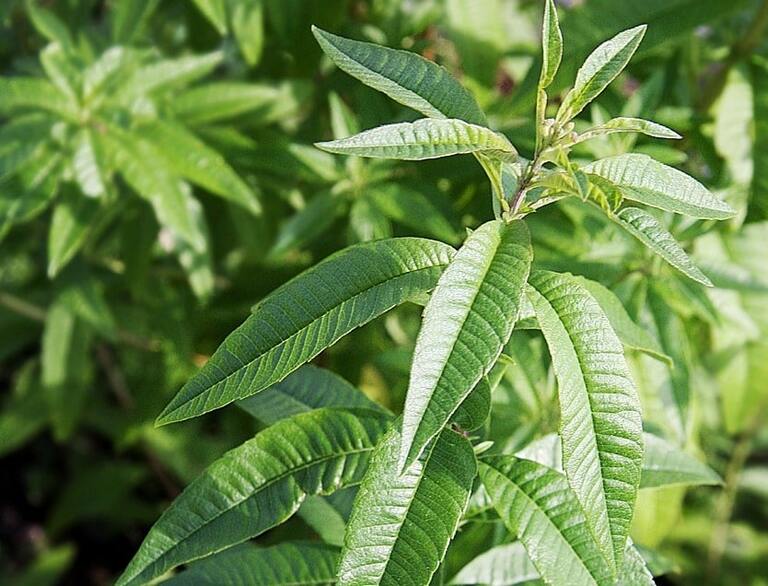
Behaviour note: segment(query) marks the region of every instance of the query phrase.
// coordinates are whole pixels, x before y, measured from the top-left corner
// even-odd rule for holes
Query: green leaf
[[[557,116],[558,122],[564,123],[575,117],[607,87],[624,69],[640,44],[647,28],[644,24],[620,33],[596,48],[578,71],[574,87],[569,91],[560,107]]]
[[[459,586],[474,586],[480,584],[491,586],[513,586],[519,584],[526,584],[539,578],[539,574],[526,552],[522,543],[517,542],[496,546],[479,555],[462,568],[449,584]]]
[[[377,448],[358,493],[348,525],[339,567],[339,585],[376,584],[428,584],[443,558],[468,503],[477,469],[472,447],[468,440],[449,430],[444,430],[435,442],[434,447],[401,474],[398,459],[401,435],[395,427]]]
[[[761,57],[754,56],[750,68],[753,90],[754,126],[754,141],[752,147],[753,167],[753,175],[751,184],[750,215],[754,215],[758,218],[768,218],[768,202],[765,197],[757,195],[768,193],[768,60]]]
[[[304,207],[293,214],[280,226],[274,244],[268,253],[268,258],[277,259],[297,248],[302,248],[314,241],[329,230],[335,221],[347,208],[346,201],[330,190],[326,190],[315,195]]]
[[[236,40],[241,53],[249,66],[254,67],[259,63],[262,53],[264,42],[264,11],[263,0],[229,0],[228,5],[232,32]]]
[[[46,79],[38,78],[15,77],[11,78],[0,77],[0,94],[2,98],[0,102],[0,113],[6,114],[24,109],[38,109],[51,112],[71,121],[77,121],[77,113],[75,105],[68,96],[56,86]]]
[[[746,269],[735,264],[726,264],[726,262],[713,262],[709,260],[697,260],[697,263],[703,272],[717,288],[728,289],[741,292],[768,293],[768,276],[756,276]]]
[[[398,238],[353,246],[336,253],[282,286],[256,305],[252,315],[228,337],[199,373],[187,383],[165,409],[158,419],[159,424],[188,419],[257,393],[279,381],[349,332],[420,292],[431,290],[453,254],[452,247],[433,241],[413,238]]]
[[[227,0],[192,0],[200,11],[217,31],[220,35],[224,35],[227,30]]]
[[[653,216],[641,209],[633,207],[628,207],[621,210],[615,217],[618,224],[652,251],[660,256],[668,263],[693,280],[706,286],[713,287],[712,283],[691,260],[682,247],[658,220]]]
[[[278,422],[217,460],[174,501],[152,528],[117,584],[121,586],[145,583],[174,567],[219,551],[258,535],[283,522],[295,513],[306,495],[326,494],[361,481],[374,447],[385,429],[387,419],[372,411],[351,412],[333,409],[324,409],[303,414]]]
[[[250,586],[328,586],[335,584],[336,574],[335,569],[338,556],[337,548],[319,543],[286,542],[260,549],[249,544],[240,545],[191,564],[188,569],[164,583],[168,586],[241,586],[246,584]]]
[[[394,100],[431,118],[459,119],[472,124],[486,125],[486,117],[468,90],[464,88],[442,67],[414,53],[392,49],[373,44],[339,37],[313,26],[312,31],[323,50],[339,68],[369,86],[385,94]]]
[[[609,584],[613,582],[610,564],[595,541],[580,502],[562,474],[535,462],[508,456],[498,456],[480,460],[479,474],[494,506],[509,531],[523,543],[534,565],[545,582],[551,584],[586,585]]]
[[[105,195],[107,179],[103,154],[99,150],[99,143],[93,139],[93,130],[87,128],[80,131],[76,140],[76,145],[72,160],[72,167],[76,182],[85,196],[92,197],[100,197]]]
[[[26,163],[40,155],[51,134],[51,128],[55,122],[49,115],[40,113],[15,116],[13,120],[3,125],[0,129],[0,179],[7,177],[22,169]]]
[[[164,166],[155,164],[164,157],[153,145],[115,126],[110,126],[108,132],[99,136],[116,168],[130,187],[139,195],[151,203],[161,224],[167,227],[197,251],[204,251],[206,244],[205,235],[200,231],[193,212],[193,198],[180,179],[170,173]]]
[[[618,187],[625,198],[664,210],[704,219],[726,219],[737,213],[730,206],[713,195],[700,183],[686,174],[656,161],[647,155],[635,154],[625,154],[596,161],[582,168],[584,172],[597,175],[612,182]]]
[[[543,25],[542,30],[542,43],[543,59],[541,72],[539,82],[539,89],[545,89],[552,83],[559,68],[562,57],[563,49],[563,39],[558,20],[557,10],[553,0],[546,0],[545,4]]]
[[[182,189],[186,199],[186,210],[195,228],[196,232],[205,244],[199,247],[190,243],[181,235],[172,230],[172,248],[186,274],[191,288],[196,297],[203,302],[207,301],[213,294],[215,286],[209,231],[203,208],[199,201],[192,197],[191,190],[187,184],[182,184]]]
[[[461,403],[455,412],[452,419],[463,431],[473,431],[478,429],[483,426],[490,415],[491,411],[491,400],[492,390],[488,376],[484,376]]]
[[[304,365],[284,379],[261,392],[238,403],[240,407],[264,423],[270,425],[297,414],[325,407],[340,407],[375,410],[385,413],[385,409],[370,399],[359,390],[335,373],[312,365]]]
[[[94,220],[100,209],[99,204],[93,200],[66,190],[62,199],[55,207],[50,227],[48,241],[48,266],[47,273],[50,278],[55,277],[66,264],[70,262],[84,244]]]
[[[387,125],[372,129],[344,139],[315,143],[317,147],[332,153],[378,158],[408,160],[422,160],[471,153],[484,153],[512,159],[516,157],[516,151],[510,142],[502,135],[483,127],[466,123],[460,120],[452,119],[438,120],[427,118],[411,123],[403,123]]]
[[[64,22],[52,11],[42,8],[38,5],[36,0],[27,0],[25,3],[26,10],[30,20],[34,27],[40,34],[53,43],[57,43],[64,49],[68,51],[72,49],[74,45],[71,33]]]
[[[231,201],[258,215],[262,212],[261,204],[256,194],[236,173],[219,153],[212,149],[181,125],[157,120],[147,125],[143,125],[139,130],[144,140],[150,141],[161,154],[173,172],[213,193]]]
[[[672,359],[663,350],[658,341],[645,330],[632,320],[618,297],[609,289],[598,282],[574,275],[573,279],[583,286],[598,303],[608,319],[613,329],[621,341],[625,348],[641,351],[672,366]]]
[[[20,366],[17,371],[12,384],[12,390],[3,402],[0,411],[0,457],[5,456],[22,446],[45,426],[48,420],[48,409],[47,398],[40,385],[38,370],[35,362],[29,361]],[[36,338],[39,332],[34,332]]]
[[[577,144],[598,137],[618,133],[638,133],[657,138],[668,139],[679,139],[683,138],[679,134],[664,126],[651,121],[636,118],[618,117],[590,129],[579,135],[574,144]]]
[[[469,393],[492,367],[510,336],[519,313],[532,258],[530,236],[524,223],[518,222],[507,225],[500,221],[491,221],[483,225],[471,234],[442,275],[426,307],[415,350],[403,417],[403,441],[401,449],[401,468],[406,468],[417,459],[428,443],[437,435]]]
[[[456,231],[442,212],[432,202],[429,198],[420,192],[401,184],[388,183],[371,186],[366,196],[368,200],[372,202],[376,209],[393,221],[413,229],[425,235],[431,236],[453,245],[457,243],[458,239]]]
[[[655,586],[655,581],[642,556],[636,547],[630,543],[626,550],[624,558],[624,564],[621,570],[616,586]]]
[[[660,437],[645,432],[644,437],[645,451],[640,488],[648,488],[675,485],[722,485],[722,479],[708,466]]]
[[[90,373],[90,335],[77,318],[64,304],[54,302],[47,312],[42,340],[41,357],[41,377],[55,438],[59,441],[65,440],[71,436],[82,414]]]
[[[641,416],[638,396],[629,373],[621,344],[604,312],[588,291],[568,276],[539,270],[530,276],[528,292],[550,352],[558,386],[561,415],[560,432],[563,444],[563,461],[566,475],[584,509],[589,527],[595,537],[611,571],[615,574],[621,563],[640,479],[643,449]]]
[[[250,115],[249,120],[257,120],[264,125],[287,118],[297,112],[306,93],[306,85],[294,82],[275,84],[262,84],[235,82],[214,82],[184,91],[174,98],[171,107],[178,118],[190,125],[203,125],[230,119],[246,114]]]
[[[120,45],[124,44],[128,45],[141,33],[150,17],[159,4],[159,0],[135,0],[131,2],[118,2],[112,6],[110,12],[111,34],[113,43]]]
[[[154,92],[167,91],[193,82],[210,74],[222,61],[224,57],[223,52],[215,51],[207,54],[184,56],[180,58],[157,61],[139,68],[125,80],[120,98],[126,101]]]

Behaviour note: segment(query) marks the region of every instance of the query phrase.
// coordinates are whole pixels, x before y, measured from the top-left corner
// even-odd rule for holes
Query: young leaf
[[[576,275],[573,279],[583,286],[598,303],[610,322],[612,327],[625,347],[643,352],[670,365],[672,364],[671,358],[665,354],[658,341],[631,319],[619,298],[609,289],[597,282]]]
[[[584,288],[568,276],[539,270],[530,276],[528,292],[550,352],[558,385],[561,416],[560,431],[563,447],[563,463],[566,475],[584,509],[588,524],[613,574],[620,566],[635,502],[642,461],[642,429],[639,400],[626,363],[621,344],[600,306]]]
[[[539,89],[546,89],[552,82],[559,68],[562,57],[563,47],[563,40],[561,31],[559,25],[556,6],[554,4],[553,0],[546,0],[545,4],[544,17],[542,32],[542,40],[543,60],[541,73],[539,81]]]
[[[431,118],[452,118],[483,126],[487,124],[486,117],[470,93],[463,87],[442,67],[414,53],[389,48],[336,36],[313,26],[312,31],[323,50],[339,68],[369,86],[385,94],[394,100]]]
[[[158,423],[163,424],[191,418],[260,392],[286,376],[346,334],[418,293],[432,289],[444,267],[453,255],[453,248],[438,242],[415,238],[398,238],[353,246],[336,253],[282,286],[256,305],[252,315],[227,338],[197,375],[184,386],[159,416]]]
[[[644,436],[645,452],[640,488],[647,488],[674,485],[717,485],[722,484],[721,478],[708,466],[660,437],[645,432]]]
[[[449,430],[444,430],[436,440],[433,448],[400,475],[398,455],[402,435],[394,428],[377,448],[356,499],[346,532],[339,568],[338,585],[379,584],[428,584],[443,558],[468,502],[477,469],[472,447],[468,440]]]
[[[78,185],[85,196],[97,198],[105,195],[107,182],[103,154],[97,150],[99,143],[93,139],[93,131],[89,129],[84,129],[78,133],[75,150],[72,159],[73,172]]]
[[[479,475],[495,509],[510,532],[522,542],[534,565],[545,582],[551,584],[567,584],[575,586],[613,584],[611,566],[595,541],[580,502],[562,474],[535,462],[508,456],[497,456],[480,460]]]
[[[605,123],[590,129],[579,135],[573,145],[601,136],[618,133],[638,133],[657,138],[666,139],[679,139],[683,138],[679,134],[664,126],[651,121],[641,119],[624,117],[617,117]]]
[[[525,284],[532,260],[529,231],[521,221],[507,225],[500,221],[491,221],[483,225],[471,234],[442,275],[426,307],[422,324],[416,344],[403,417],[403,441],[401,449],[401,468],[405,469],[416,460],[430,440],[436,436],[470,392],[491,368],[509,339],[521,307]]]
[[[191,564],[188,569],[163,583],[169,586],[273,586],[332,586],[336,580],[336,565],[338,557],[338,549],[322,543],[285,542],[262,548],[247,544],[236,546]]]
[[[628,207],[621,210],[615,217],[619,225],[671,265],[693,280],[712,288],[712,283],[709,279],[692,261],[681,246],[659,221],[653,216],[639,208]]]
[[[516,150],[506,137],[487,128],[471,124],[455,119],[447,119],[439,120],[427,118],[411,123],[403,123],[388,125],[372,129],[344,139],[315,143],[317,147],[332,153],[378,158],[408,160],[422,160],[471,153],[484,153],[512,159],[516,157]]]
[[[143,125],[139,131],[144,139],[152,143],[162,155],[170,168],[177,174],[206,189],[245,208],[255,215],[261,214],[262,210],[261,204],[256,194],[235,172],[218,152],[212,149],[181,125],[157,120],[147,125]]]
[[[567,94],[557,114],[557,119],[561,124],[567,122],[576,116],[606,88],[621,72],[626,66],[642,40],[647,27],[643,25],[624,31],[597,47],[578,71],[574,86]]]
[[[474,586],[479,584],[497,586],[510,586],[520,584],[526,584],[538,580],[540,576],[521,542],[517,542],[496,546],[479,555],[462,568],[450,582],[451,585],[460,586]]]
[[[324,494],[361,482],[373,449],[386,427],[387,418],[375,412],[324,409],[298,415],[269,427],[215,462],[177,498],[154,525],[117,584],[121,586],[146,583],[174,567],[219,551],[258,535],[281,523],[294,514],[307,494]]]
[[[596,161],[581,168],[585,172],[597,175],[612,182],[618,187],[625,198],[664,210],[704,219],[726,219],[737,213],[730,206],[713,195],[700,183],[686,174],[656,161],[647,155],[637,154],[625,154]]]
[[[260,393],[239,402],[239,406],[265,424],[270,425],[297,414],[325,407],[340,407],[371,410],[386,412],[384,408],[368,398],[366,395],[335,373],[312,365],[304,365],[289,376]]]

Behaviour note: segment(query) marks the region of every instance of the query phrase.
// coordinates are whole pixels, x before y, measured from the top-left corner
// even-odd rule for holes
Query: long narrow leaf
[[[299,415],[276,423],[215,462],[176,499],[152,528],[117,584],[121,586],[145,583],[174,567],[219,551],[255,536],[281,523],[294,514],[306,495],[325,494],[361,481],[373,449],[386,427],[387,419],[375,412],[325,409]]]
[[[588,523],[611,570],[615,573],[620,565],[634,508],[642,461],[642,429],[639,399],[628,370],[621,344],[600,306],[584,288],[566,275],[541,271],[531,274],[529,295],[552,357],[553,367],[558,381],[561,416],[560,432],[563,446],[563,462],[566,475],[584,509]]]
[[[453,253],[452,247],[433,241],[414,238],[402,238],[374,242],[350,247],[333,255],[279,288],[256,306],[251,316],[227,338],[199,373],[188,382],[168,405],[158,419],[158,423],[169,423],[194,417],[257,393],[279,381],[350,331],[415,295],[431,289]]]
[[[441,277],[427,305],[416,345],[403,418],[403,443],[401,451],[401,467],[405,468],[419,456],[429,441],[437,435],[461,403],[493,365],[510,336],[521,307],[525,284],[532,260],[532,252],[528,230],[522,221],[507,225],[500,221],[490,221],[472,233]]]

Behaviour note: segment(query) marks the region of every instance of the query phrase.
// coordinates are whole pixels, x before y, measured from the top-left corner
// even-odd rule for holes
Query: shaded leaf
[[[645,451],[640,488],[647,488],[674,485],[717,485],[722,484],[721,478],[708,466],[660,437],[645,432],[644,437]]]
[[[448,584],[460,586],[473,586],[480,584],[491,586],[513,586],[519,584],[526,584],[539,578],[539,574],[526,552],[522,543],[517,542],[496,546],[482,553],[462,568]]]
[[[71,260],[84,244],[94,220],[99,210],[98,203],[88,198],[67,191],[55,207],[50,227],[48,241],[48,276],[52,278]]]

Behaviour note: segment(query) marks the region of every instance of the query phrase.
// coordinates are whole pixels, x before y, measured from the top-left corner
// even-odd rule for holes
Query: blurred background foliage
[[[258,422],[237,408],[158,430],[152,421],[170,397],[260,298],[311,264],[350,243],[393,235],[417,234],[455,243],[491,213],[489,186],[471,156],[417,164],[335,157],[316,150],[311,143],[417,116],[333,69],[310,36],[311,23],[344,35],[417,52],[444,65],[472,89],[491,120],[527,156],[532,149],[541,1],[524,0],[3,0],[0,5],[0,395],[0,584],[110,584],[166,504],[212,460],[257,431]],[[584,125],[618,115],[650,117],[684,134],[683,142],[660,144],[622,135],[583,143],[581,153],[601,157],[635,149],[687,170],[741,211],[736,219],[720,223],[662,216],[717,286],[707,291],[662,265],[587,207],[568,200],[530,217],[537,265],[587,276],[612,289],[675,366],[630,350],[648,428],[707,462],[724,477],[724,487],[643,489],[631,534],[665,584],[768,584],[768,165],[768,2],[753,0],[560,0],[566,59],[553,88],[564,88],[587,53],[600,41],[638,23],[649,23],[648,34],[630,68],[578,122]],[[316,359],[396,411],[402,402],[421,309],[413,304],[386,315],[350,335]],[[502,377],[487,438],[517,450],[554,429],[553,380],[538,333],[515,332],[509,350],[515,362]],[[465,524],[450,552],[444,573],[449,579],[478,554],[509,539],[498,522]],[[281,536],[316,538],[332,525],[316,501],[278,532]],[[349,509],[343,494],[334,498],[335,515]]]

